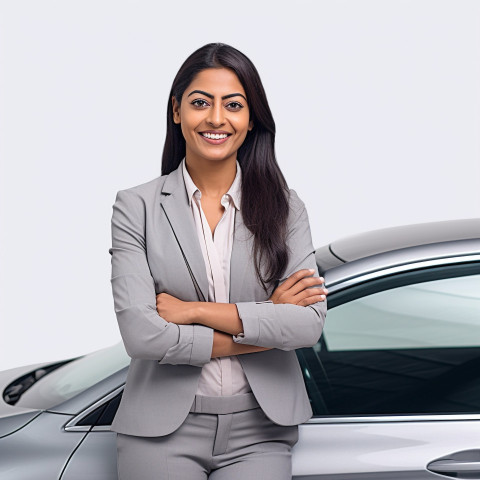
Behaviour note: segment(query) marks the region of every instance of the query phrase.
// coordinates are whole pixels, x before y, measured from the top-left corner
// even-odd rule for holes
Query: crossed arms
[[[238,312],[238,308],[236,304],[204,302],[184,302],[164,292],[156,296],[157,311],[162,318],[178,325],[201,324],[214,329],[212,353],[211,358],[215,357],[248,353],[267,350],[272,347],[257,346],[237,342],[245,337],[243,323]],[[323,278],[312,277],[315,271],[311,269],[303,269],[294,273],[274,291],[269,300],[275,304],[287,304],[303,306],[307,306],[324,300],[328,291],[324,288],[314,287],[323,283]]]
[[[127,353],[133,358],[158,360],[162,364],[188,364],[201,367],[213,357],[249,353],[274,348],[288,350],[315,345],[321,335],[326,315],[326,301],[318,296],[327,293],[322,289],[308,288],[323,282],[322,278],[307,276],[313,273],[304,271],[311,269],[316,272],[316,267],[307,213],[303,204],[292,190],[292,197],[296,204],[294,219],[290,227],[287,241],[290,247],[290,257],[286,272],[296,272],[283,280],[268,301],[227,304],[199,302],[185,302],[166,294],[156,295],[154,281],[146,258],[145,225],[145,211],[142,198],[135,191],[123,190],[117,193],[112,216],[112,273],[111,280],[116,316]]]

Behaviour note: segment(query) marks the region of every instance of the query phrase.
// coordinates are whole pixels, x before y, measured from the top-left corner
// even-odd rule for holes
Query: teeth
[[[200,133],[205,137],[211,139],[222,139],[227,137],[229,135],[225,134],[216,134],[204,133]]]

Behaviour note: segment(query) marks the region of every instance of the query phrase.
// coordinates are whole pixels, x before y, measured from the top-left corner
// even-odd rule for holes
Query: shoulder
[[[295,215],[295,216],[302,212],[305,208],[305,204],[304,203],[300,198],[297,193],[294,189],[289,189],[289,196],[288,200],[289,202],[290,214]]]
[[[307,228],[309,228],[309,217],[306,208],[305,204],[294,189],[289,189],[289,209],[288,222],[287,220],[289,235],[296,231],[303,231]]]
[[[139,229],[146,220],[149,211],[152,211],[160,201],[161,193],[164,182],[168,175],[163,175],[146,182],[124,189],[118,190],[116,195],[114,204],[112,206],[113,211],[112,216],[112,220],[121,219],[130,225],[137,225]]]
[[[156,198],[160,198],[161,191],[164,183],[168,175],[162,175],[141,184],[124,189],[119,190],[116,195],[116,202],[120,201],[148,204]]]

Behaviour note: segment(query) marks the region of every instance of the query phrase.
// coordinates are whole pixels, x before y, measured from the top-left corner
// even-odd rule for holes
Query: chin
[[[220,154],[214,155],[210,154],[202,155],[203,158],[208,161],[216,162],[225,161],[234,156],[236,157],[236,152],[232,153],[224,154]]]

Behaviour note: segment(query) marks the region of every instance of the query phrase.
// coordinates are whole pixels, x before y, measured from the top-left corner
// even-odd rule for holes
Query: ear
[[[252,119],[249,123],[248,131],[249,130],[250,132],[253,128],[253,122]]]
[[[177,101],[175,97],[176,96],[172,96],[173,116],[173,120],[175,124],[180,124],[181,122],[180,110],[180,106]]]

